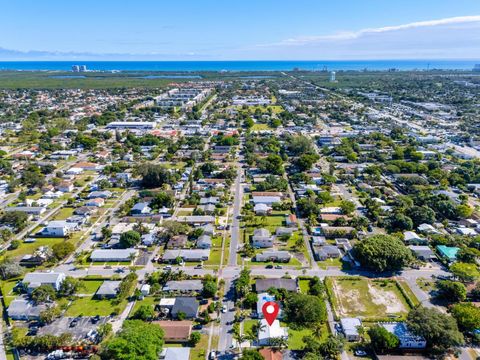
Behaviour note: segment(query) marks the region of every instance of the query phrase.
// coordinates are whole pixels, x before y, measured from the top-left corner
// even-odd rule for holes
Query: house
[[[360,319],[356,318],[342,318],[341,320],[340,318],[341,327],[347,341],[359,341],[360,339],[358,328],[362,326]]]
[[[162,349],[162,351],[159,356],[159,360],[188,360],[190,357],[190,352],[191,348],[187,347],[167,347]]]
[[[76,223],[72,223],[65,220],[56,220],[54,221],[50,221],[47,226],[44,227],[40,232],[42,236],[55,237],[66,237],[77,229],[78,225]]]
[[[265,252],[256,254],[255,260],[259,262],[270,262],[268,261],[277,262],[285,262],[285,263],[289,262],[291,258],[291,254],[287,251],[263,251]]]
[[[174,263],[179,257],[186,262],[196,262],[205,261],[209,259],[210,253],[210,249],[181,249],[179,250],[166,250],[164,253],[162,258],[164,262]]]
[[[430,248],[429,246],[423,245],[410,245],[409,248],[419,260],[426,261],[430,261],[435,259],[436,257],[434,253]]]
[[[217,197],[207,197],[209,198],[203,197],[205,198],[201,198],[199,204],[202,205],[215,205],[219,203],[219,198]]]
[[[436,248],[440,255],[442,257],[445,259],[449,262],[454,262],[456,259],[457,254],[460,249],[457,247],[451,247],[443,245],[438,245]]]
[[[269,348],[263,348],[259,350],[260,355],[265,359],[263,360],[283,360],[283,353],[280,351],[275,349]]]
[[[140,293],[144,296],[145,296],[149,295],[151,287],[149,284],[143,284],[140,289]]]
[[[473,237],[478,235],[478,234],[474,229],[466,227],[459,227],[455,229],[456,233],[463,236],[468,236]]]
[[[174,304],[170,315],[174,318],[178,318],[180,313],[182,313],[185,319],[192,319],[196,318],[198,314],[199,304],[195,297],[177,297]]]
[[[266,292],[261,292],[263,293],[258,293],[257,298],[256,314],[260,319],[264,318],[263,309],[264,304],[268,302],[274,302],[275,300],[275,296],[271,295]],[[280,314],[281,310],[280,308],[277,318],[281,318]]]
[[[154,233],[146,233],[148,234],[143,234],[141,237],[141,241],[143,245],[148,246],[152,246],[156,241],[156,237]]]
[[[101,169],[101,165],[100,167],[98,164],[90,162],[79,162],[73,166],[76,168],[79,168],[85,170],[85,171],[90,170],[95,171]]]
[[[119,288],[121,281],[104,281],[100,287],[96,290],[95,297],[99,299],[110,298],[114,298],[118,295]]]
[[[42,312],[48,308],[46,304],[36,304],[25,296],[14,299],[8,306],[7,313],[10,319],[16,321],[24,321],[39,320]]]
[[[379,324],[389,332],[393,334],[400,340],[399,349],[424,349],[426,346],[426,340],[422,337],[415,334],[408,329],[407,325],[403,322],[389,322]]]
[[[103,198],[92,198],[94,199],[90,199],[85,202],[85,206],[94,207],[98,208],[104,206],[105,202]]]
[[[325,245],[323,246],[314,248],[314,253],[319,261],[324,261],[330,258],[338,258],[341,256],[341,252],[337,246],[331,245]]]
[[[152,209],[150,208],[148,203],[144,202],[139,202],[141,203],[136,203],[131,210],[131,215],[146,215],[151,213]]]
[[[216,208],[215,205],[211,204],[207,204],[205,205],[199,205],[197,208],[203,211],[203,213],[207,214],[208,215],[214,214]]]
[[[257,279],[255,285],[255,289],[257,293],[269,291],[267,290],[271,288],[283,289],[294,292],[298,292],[299,287],[298,286],[298,279],[273,278],[269,278],[267,279]]]
[[[215,223],[215,217],[213,216],[208,216],[195,215],[191,216],[177,216],[176,221],[184,223],[195,224],[200,224]]]
[[[213,224],[206,224],[199,227],[200,228],[203,230],[203,234],[213,236],[215,232],[215,228]]]
[[[28,215],[39,216],[43,214],[46,210],[46,208],[42,207],[16,206],[12,206],[14,207],[5,207],[3,210],[6,212],[17,212],[15,211],[27,213]]]
[[[253,195],[252,200],[255,205],[258,204],[263,204],[270,205],[277,203],[281,203],[281,197],[277,196],[254,196]]]
[[[135,249],[128,248],[130,249],[98,249],[94,250],[90,256],[90,260],[94,262],[131,262],[133,257],[134,259],[139,252]]]
[[[170,249],[177,249],[184,248],[186,245],[188,240],[188,236],[186,235],[175,235],[177,236],[172,236],[169,240],[167,244],[167,248]]]
[[[95,207],[87,206],[82,206],[80,207],[75,209],[73,213],[76,215],[78,215],[82,216],[95,214],[99,210]]]
[[[275,233],[276,236],[283,236],[287,235],[290,236],[297,230],[296,228],[288,227],[277,227]]]
[[[271,207],[265,204],[261,203],[257,204],[255,204],[254,209],[255,214],[258,215],[267,215],[271,213],[272,209]]]
[[[61,285],[65,278],[65,274],[60,272],[33,272],[26,274],[22,282],[27,289],[28,293],[39,287],[43,285],[50,285],[57,291],[59,290]]]
[[[289,227],[295,227],[295,229],[298,225],[297,222],[297,218],[295,214],[288,214],[290,215],[286,216],[286,226]]]
[[[323,236],[313,236],[311,237],[312,245],[315,246],[322,246],[326,244],[326,238]]]
[[[274,242],[274,238],[268,230],[264,228],[260,228],[262,229],[255,229],[252,238],[252,246],[256,248],[265,248],[272,247]]]
[[[98,198],[107,199],[111,197],[112,197],[112,192],[107,190],[102,190],[104,191],[93,191],[88,194],[87,198],[90,199]]]
[[[212,241],[211,236],[203,234],[205,235],[201,235],[197,240],[196,244],[197,248],[202,249],[210,249],[212,245]]]
[[[404,243],[407,245],[412,245],[427,244],[427,240],[421,237],[413,231],[406,231],[403,233],[404,237]]]
[[[258,334],[258,346],[266,346],[270,345],[271,339],[276,338],[281,338],[288,339],[288,328],[280,326],[279,319],[274,321],[270,327],[265,319],[261,319]]]
[[[424,224],[420,224],[417,228],[418,231],[425,234],[431,234],[439,232],[433,227],[433,226],[429,224],[423,223]]]
[[[176,321],[163,320],[161,321],[154,321],[153,323],[158,325],[164,330],[164,334],[163,338],[166,343],[186,343],[190,340],[190,336],[192,331],[192,321],[188,320]]]
[[[67,181],[63,181],[57,186],[57,190],[63,193],[68,193],[74,190],[74,186],[71,182]]]
[[[173,280],[171,281],[167,281],[165,285],[162,290],[165,292],[179,292],[183,293],[200,292],[203,290],[203,285],[201,280]]]

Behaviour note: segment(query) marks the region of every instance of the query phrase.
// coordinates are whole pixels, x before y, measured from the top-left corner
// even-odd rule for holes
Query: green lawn
[[[397,317],[402,318],[406,316],[410,308],[405,298],[397,287],[395,281],[389,280],[370,280],[365,278],[355,277],[350,278],[328,278],[326,282],[332,298],[332,305],[338,317],[359,317],[365,319],[378,319],[393,318]]]
[[[288,331],[289,335],[288,344],[288,350],[303,350],[305,344],[302,339],[306,336],[312,336],[313,334],[312,329],[305,328],[303,329],[295,329],[289,328]],[[322,324],[322,329],[321,333],[320,340],[325,340],[328,336],[329,332],[327,323]],[[281,323],[282,326],[288,326],[288,324]]]
[[[65,220],[73,215],[74,208],[70,207],[63,207],[55,214],[54,219],[55,220]]]
[[[252,126],[251,130],[254,131],[260,131],[271,130],[272,128],[267,124],[260,123],[256,123]]]
[[[90,297],[81,297],[74,300],[65,312],[65,316],[77,317],[78,316],[94,316],[98,315],[103,316],[109,316],[114,312],[120,314],[125,308],[127,304],[127,300],[124,300],[117,305],[112,303],[112,301],[104,299],[100,300],[94,299]]]
[[[81,280],[82,287],[79,292],[83,294],[89,294],[91,295],[95,294],[98,289],[102,284],[105,280]]]
[[[250,319],[246,319],[243,323],[243,334],[247,334],[252,331],[253,327],[258,323],[258,320]]]
[[[299,285],[300,291],[304,294],[308,294],[310,288],[309,283],[310,285],[310,280],[305,280],[301,279],[303,280],[299,280]]]
[[[132,309],[131,314],[133,315],[138,308],[142,305],[147,304],[145,305],[150,305],[153,307],[157,304],[159,303],[159,299],[153,296],[145,296],[144,299],[136,301],[136,302]]]
[[[208,260],[203,263],[205,265],[220,265],[221,257],[222,250],[221,247],[216,248],[212,247],[210,251],[210,255]]]
[[[6,256],[15,258],[23,256],[27,254],[32,254],[37,249],[42,246],[49,246],[50,248],[55,244],[63,242],[66,239],[62,238],[36,238],[36,241],[33,243],[26,243],[22,242],[18,248],[13,250],[8,250],[3,254],[2,258]]]
[[[204,360],[205,358],[208,346],[208,338],[209,338],[207,334],[202,334],[201,337],[200,341],[198,343],[195,347],[191,349],[190,354],[190,359],[188,360]]]

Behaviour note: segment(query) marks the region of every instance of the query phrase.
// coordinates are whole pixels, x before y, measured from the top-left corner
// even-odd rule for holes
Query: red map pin
[[[272,301],[270,301],[263,304],[262,311],[264,316],[269,326],[271,326],[277,317],[277,316],[279,312],[279,306],[276,302]]]

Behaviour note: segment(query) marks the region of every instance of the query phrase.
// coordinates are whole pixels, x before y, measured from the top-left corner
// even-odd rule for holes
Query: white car
[[[208,360],[212,360],[216,359],[217,354],[216,351],[211,351],[208,358],[210,359]]]
[[[222,308],[221,312],[222,310],[222,313],[226,313],[227,311],[227,305],[223,305]]]

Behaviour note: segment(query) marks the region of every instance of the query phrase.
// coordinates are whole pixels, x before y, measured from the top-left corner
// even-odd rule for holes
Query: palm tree
[[[284,337],[278,337],[274,338],[270,338],[270,341],[269,341],[272,348],[275,348],[280,349],[288,346],[288,340]]]

